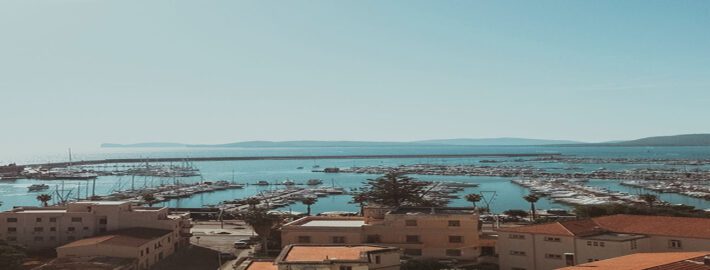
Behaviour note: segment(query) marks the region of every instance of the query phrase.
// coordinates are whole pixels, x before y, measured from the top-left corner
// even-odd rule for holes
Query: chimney
[[[705,255],[703,261],[704,265],[709,266],[710,266],[710,255]]]

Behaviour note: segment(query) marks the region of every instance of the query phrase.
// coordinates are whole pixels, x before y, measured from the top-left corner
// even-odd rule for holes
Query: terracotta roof
[[[87,246],[101,244],[138,247],[171,233],[173,231],[159,229],[147,228],[133,228],[121,230],[113,231],[106,235],[97,236],[74,241],[58,248],[65,248]]]
[[[355,246],[340,246],[336,245],[332,246],[306,245],[292,245],[284,249],[284,250],[277,260],[277,263],[288,262],[322,262],[327,260],[332,261],[338,260],[345,261],[352,261],[361,260],[361,254],[374,251],[383,250],[397,250],[397,248],[384,247],[378,246],[359,245]]]
[[[655,216],[621,215],[608,216],[595,218],[593,220],[602,227],[611,231],[618,232],[657,235],[697,238],[710,238],[710,219],[706,218],[695,218],[677,217]]]
[[[621,270],[671,270],[675,269],[692,270],[710,270],[710,266],[705,265],[701,263],[703,257],[710,254],[707,250],[706,252],[688,252],[666,253],[639,253],[593,262],[582,264],[560,269],[569,270]]]
[[[245,270],[276,270],[277,266],[271,261],[252,261],[246,268]]]
[[[587,236],[606,232],[606,231],[622,233],[671,236],[695,238],[710,238],[710,219],[697,218],[655,216],[628,215],[613,215],[584,220],[566,221],[501,229],[498,231],[509,232],[573,236]]]

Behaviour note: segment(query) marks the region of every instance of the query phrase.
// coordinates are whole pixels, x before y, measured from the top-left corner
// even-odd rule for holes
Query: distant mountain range
[[[105,148],[116,147],[226,147],[261,148],[292,147],[376,147],[386,146],[390,147],[399,146],[512,146],[616,146],[620,147],[639,146],[710,146],[710,134],[686,134],[684,135],[649,137],[635,140],[625,141],[617,141],[601,143],[589,143],[567,140],[551,140],[520,138],[491,138],[469,139],[464,138],[456,139],[426,140],[407,142],[386,142],[364,141],[312,141],[308,140],[296,141],[250,141],[222,144],[190,144],[155,142],[151,143],[123,144],[105,143],[100,146]]]

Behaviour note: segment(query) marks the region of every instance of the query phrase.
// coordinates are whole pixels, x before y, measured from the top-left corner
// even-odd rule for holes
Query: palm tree
[[[158,199],[154,196],[155,195],[151,193],[147,193],[142,195],[143,199],[143,201],[149,205],[149,207],[153,207],[152,206],[157,200]]]
[[[532,221],[533,220],[537,219],[536,218],[535,204],[539,199],[539,197],[533,194],[529,194],[529,195],[523,197],[525,200],[531,204]]]
[[[639,197],[642,200],[646,202],[649,206],[649,207],[653,207],[653,204],[658,201],[658,197],[655,195],[648,193],[644,194],[640,194]]]
[[[269,215],[266,209],[258,208],[254,207],[246,212],[244,215],[244,222],[252,227],[255,233],[258,234],[261,239],[262,243],[262,252],[267,255],[267,250],[268,240],[270,236],[273,229],[277,227],[280,223],[280,219],[277,215]]]
[[[311,205],[315,204],[317,201],[317,199],[312,197],[307,197],[302,200],[302,203],[307,206],[307,215],[310,216],[311,214]]]
[[[41,202],[44,207],[48,207],[48,202],[52,200],[52,196],[48,194],[41,194],[37,196],[36,199]]]
[[[250,204],[250,209],[252,209],[252,210],[256,208],[256,206],[260,204],[260,200],[259,199],[254,197],[249,197],[251,198],[246,199],[246,202],[249,206]]]
[[[476,203],[482,200],[482,196],[478,194],[467,194],[465,197],[466,200],[472,203],[473,203],[473,207],[476,208]]]
[[[358,203],[360,207],[360,215],[363,216],[364,214],[364,205],[368,200],[367,195],[364,193],[358,193],[353,196],[353,201],[354,203]]]

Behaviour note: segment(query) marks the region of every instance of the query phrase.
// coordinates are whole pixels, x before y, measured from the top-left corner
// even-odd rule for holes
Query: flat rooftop
[[[253,261],[249,263],[249,265],[244,269],[247,270],[275,270],[279,268],[271,261]]]
[[[294,245],[284,249],[276,262],[322,262],[327,260],[332,261],[340,260],[345,261],[353,261],[362,260],[362,254],[373,251],[386,250],[397,250],[397,248],[365,245],[346,246],[334,245],[330,246],[324,245]]]
[[[332,219],[330,220],[310,220],[299,226],[325,227],[360,227],[365,225],[364,220],[346,220]]]
[[[66,248],[86,246],[90,246],[100,244],[135,247],[139,247],[154,240],[171,233],[173,231],[160,229],[135,227],[137,228],[131,228],[108,232],[107,234],[78,240],[59,247],[60,248]]]
[[[394,210],[390,211],[390,214],[410,215],[423,214],[434,215],[438,214],[443,215],[472,215],[477,213],[475,208],[469,207],[401,207]]]

